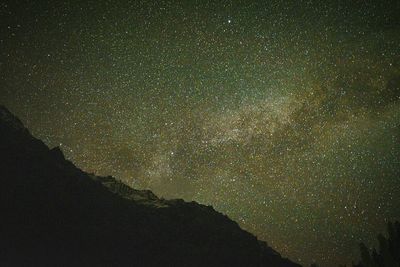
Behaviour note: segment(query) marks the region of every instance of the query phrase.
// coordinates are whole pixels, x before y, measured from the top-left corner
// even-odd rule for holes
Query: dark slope
[[[0,105],[0,266],[285,266],[289,267],[300,266],[282,258],[276,252],[247,232],[240,229],[238,225],[225,216],[208,207],[193,202],[187,203],[181,200],[160,200],[152,192],[132,189],[110,177],[98,177],[85,173],[66,160],[58,148],[49,150],[43,142],[32,137],[19,120],[6,109]]]

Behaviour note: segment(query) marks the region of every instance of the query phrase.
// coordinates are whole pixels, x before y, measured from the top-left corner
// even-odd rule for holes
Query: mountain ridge
[[[277,252],[251,234],[241,229],[237,223],[210,207],[193,202],[160,199],[149,190],[137,190],[126,185],[111,176],[103,177],[85,173],[65,158],[59,147],[50,149],[41,141],[33,137],[16,116],[0,105],[0,205],[3,219],[0,223],[0,264],[8,266],[177,266],[258,266],[295,267],[300,266],[283,257]]]

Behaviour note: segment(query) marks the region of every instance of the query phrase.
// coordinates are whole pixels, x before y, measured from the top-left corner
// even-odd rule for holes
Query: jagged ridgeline
[[[209,207],[192,202],[188,203],[181,200],[161,200],[150,191],[135,190],[110,177],[98,177],[84,172],[65,159],[60,149],[56,148],[50,150],[43,142],[34,138],[18,119],[5,108],[0,106],[0,209],[1,213],[0,228],[0,266],[265,266],[294,267],[299,265],[281,257],[278,253],[249,233],[243,230],[233,221]]]

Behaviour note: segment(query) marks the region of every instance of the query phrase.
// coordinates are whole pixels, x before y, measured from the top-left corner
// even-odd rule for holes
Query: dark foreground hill
[[[58,148],[50,149],[42,142],[32,137],[22,123],[5,108],[0,106],[0,266],[272,266],[291,267],[300,266],[282,257],[265,243],[259,241],[251,234],[243,230],[233,221],[209,207],[192,202],[188,203],[181,200],[161,200],[149,191],[134,190],[110,177],[98,177],[85,173],[66,160]]]

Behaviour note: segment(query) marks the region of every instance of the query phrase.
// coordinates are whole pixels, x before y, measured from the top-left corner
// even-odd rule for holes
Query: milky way
[[[137,188],[148,188],[164,198],[182,198],[213,206],[286,256],[305,265],[316,261],[323,266],[335,266],[358,259],[358,242],[374,245],[376,235],[383,231],[388,220],[400,219],[400,26],[398,15],[400,11],[400,1],[248,1],[68,1],[47,1],[22,2],[0,3],[0,102],[16,114],[35,135],[51,146],[60,146],[67,158],[86,171],[102,175],[112,175]]]

